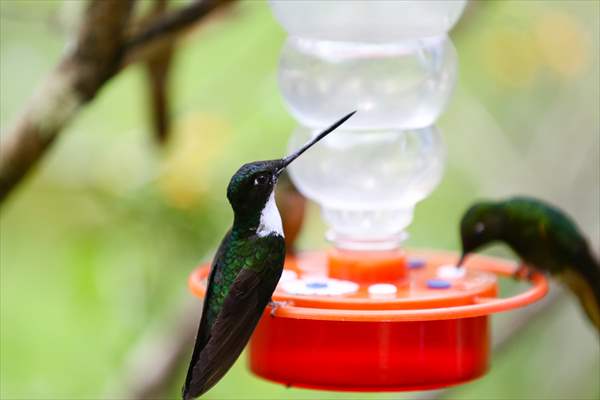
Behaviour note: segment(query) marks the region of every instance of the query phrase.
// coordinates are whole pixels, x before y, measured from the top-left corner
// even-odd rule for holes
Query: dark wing
[[[520,247],[518,253],[528,263],[553,274],[563,272],[566,267],[578,267],[578,260],[589,251],[586,239],[578,228],[576,223],[568,215],[558,208],[541,200],[525,197],[515,197],[506,203],[507,211],[519,222],[520,238]]]
[[[548,254],[557,262],[561,264],[561,271],[553,271],[562,282],[567,285],[578,298],[583,309],[600,333],[600,268],[584,235],[579,229],[574,221],[557,209],[553,209],[547,224],[546,234],[549,241],[549,249]]]
[[[598,286],[599,282],[592,282],[588,279],[580,272],[574,269],[569,268],[557,275],[558,279],[570,288],[573,294],[577,296],[581,306],[587,315],[589,319],[595,326],[600,334],[600,297],[598,297]]]
[[[567,285],[578,298],[582,307],[595,327],[600,333],[600,266],[593,256],[592,251],[583,234],[578,231],[567,235],[560,231],[556,236],[555,241],[556,248],[564,248],[568,258],[563,261],[566,263],[566,268],[558,275],[560,280]]]
[[[214,286],[213,284],[217,270],[221,268],[220,261],[223,257],[224,250],[231,234],[231,230],[229,230],[222,241],[213,259],[213,263],[211,266],[210,273],[208,279],[206,293],[203,304],[201,319],[199,324],[198,331],[192,356],[188,369],[183,391],[184,394],[189,391],[188,387],[189,387],[193,371],[193,367],[197,364],[198,358],[202,350],[205,346],[210,336],[210,328],[208,321],[208,306],[210,303]]]
[[[268,303],[279,279],[278,275],[273,276],[249,269],[242,269],[238,275],[225,300],[222,309],[213,326],[206,344],[198,355],[197,362],[191,368],[191,380],[185,384],[184,399],[190,399],[202,395],[221,379],[240,355],[254,330]]]

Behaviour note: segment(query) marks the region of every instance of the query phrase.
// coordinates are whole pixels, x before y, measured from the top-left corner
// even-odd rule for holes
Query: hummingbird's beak
[[[293,153],[282,159],[282,165],[278,172],[281,173],[288,165],[302,154],[311,147],[337,128],[356,113],[356,111],[353,111],[342,118],[326,129],[299,149]]]

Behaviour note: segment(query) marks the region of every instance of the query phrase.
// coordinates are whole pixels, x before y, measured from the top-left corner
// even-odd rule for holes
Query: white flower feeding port
[[[531,277],[532,287],[510,298],[498,297],[497,275],[512,275],[515,266],[509,262],[478,256],[468,258],[466,271],[454,268],[458,255],[434,251],[420,252],[400,249],[417,203],[429,195],[442,178],[446,151],[435,123],[448,102],[457,77],[457,56],[448,34],[462,12],[467,1],[303,0],[270,0],[274,16],[289,34],[280,56],[279,83],[284,100],[298,124],[288,146],[294,150],[343,115],[358,110],[352,118],[290,166],[290,175],[301,192],[320,205],[334,248],[327,252],[306,252],[286,260],[284,275],[272,298],[285,304],[262,318],[250,342],[250,368],[258,376],[287,385],[336,390],[379,391],[432,389],[467,381],[485,374],[489,361],[489,314],[523,306],[540,299],[547,292],[547,281],[537,273]],[[204,296],[208,266],[203,266],[192,274],[189,285],[198,296]]]

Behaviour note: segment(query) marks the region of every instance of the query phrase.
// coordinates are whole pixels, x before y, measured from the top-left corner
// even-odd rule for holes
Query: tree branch
[[[76,114],[81,107],[93,99],[102,86],[124,66],[134,60],[142,59],[155,46],[159,46],[166,41],[172,40],[187,27],[220,6],[229,4],[234,0],[199,0],[179,10],[166,14],[129,39],[125,38],[126,26],[135,0],[91,0],[82,22],[75,45],[63,58],[58,65],[30,100],[24,111],[9,130],[3,133],[0,145],[0,204],[41,158],[57,136]]]
[[[30,101],[26,109],[9,131],[4,136],[0,148],[0,199],[3,199],[39,159],[61,130],[77,112],[81,105],[91,100],[104,82],[114,72],[116,56],[120,51],[119,44],[135,0],[92,0],[89,5],[79,31],[75,45],[64,57]]]
[[[168,14],[161,18],[153,21],[146,27],[138,32],[126,41],[124,45],[124,57],[122,61],[123,67],[132,63],[145,59],[159,48],[164,48],[165,44],[172,41],[189,28],[196,22],[218,9],[224,8],[234,3],[237,0],[199,0],[183,8]]]
[[[152,24],[127,41],[125,45],[125,51],[131,51],[140,48],[159,37],[162,39],[167,35],[175,34],[186,28],[218,7],[232,3],[235,0],[205,0],[194,2],[187,6],[168,15]]]
[[[161,41],[161,46],[155,46],[155,50],[148,56],[144,62],[148,91],[150,115],[154,131],[155,138],[160,144],[164,144],[167,140],[170,128],[170,111],[169,80],[173,56],[176,46],[177,40]],[[167,11],[168,0],[155,0],[154,7],[144,19],[142,26],[147,26],[153,21],[159,20]]]

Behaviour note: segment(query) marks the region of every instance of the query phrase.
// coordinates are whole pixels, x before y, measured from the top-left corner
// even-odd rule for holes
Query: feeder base
[[[434,389],[468,381],[482,376],[488,368],[489,348],[488,316],[447,320],[399,322],[354,322],[307,320],[276,318],[265,315],[253,335],[250,345],[250,370],[260,377],[290,386],[339,391],[401,391]]]
[[[286,303],[272,314],[268,306],[249,343],[249,368],[260,377],[290,386],[339,391],[401,391],[434,389],[466,382],[482,376],[488,368],[490,353],[489,316],[494,313],[515,309],[539,300],[547,293],[548,286],[543,274],[535,273],[528,277],[532,285],[526,290],[506,298],[498,297],[497,276],[513,277],[517,265],[508,261],[476,255],[469,257],[463,270],[453,266],[459,254],[433,251],[407,251],[405,256],[393,257],[393,261],[368,259],[369,271],[364,260],[352,261],[335,269],[324,252],[303,253],[286,261],[285,269],[272,300]],[[196,270],[190,277],[190,288],[200,297],[204,297],[209,269],[207,265]],[[394,278],[389,275],[389,265],[405,270]]]

